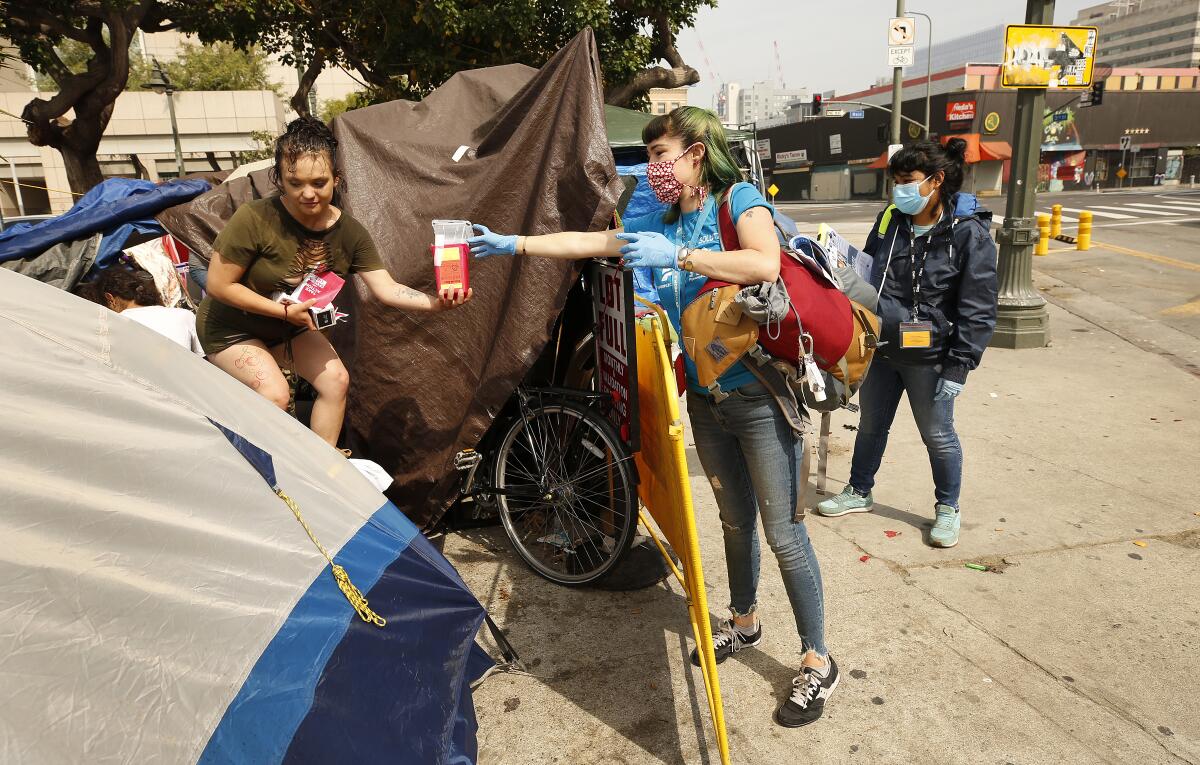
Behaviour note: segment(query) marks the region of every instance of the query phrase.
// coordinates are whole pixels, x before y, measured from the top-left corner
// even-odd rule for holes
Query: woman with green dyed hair
[[[757,605],[760,555],[757,525],[760,516],[767,541],[778,561],[801,643],[800,674],[793,679],[793,694],[775,709],[775,721],[786,727],[797,727],[817,721],[839,680],[839,671],[825,645],[823,591],[818,563],[802,519],[794,518],[804,488],[800,482],[803,440],[791,425],[798,413],[788,411],[741,361],[722,374],[712,390],[700,385],[690,349],[684,347],[687,405],[698,455],[714,492],[723,529],[729,585],[731,618],[722,620],[713,642],[718,663],[763,640]],[[773,225],[773,209],[753,185],[746,183],[729,149],[723,126],[713,112],[687,105],[650,121],[642,132],[648,154],[647,181],[667,210],[624,220],[624,228],[600,232],[568,232],[531,236],[496,234],[481,226],[469,243],[474,256],[513,255],[567,258],[621,257],[625,268],[651,268],[661,304],[680,337],[682,312],[709,278],[745,285],[776,281],[780,268],[780,249]],[[723,251],[718,222],[718,206],[728,203],[740,244],[738,250]],[[696,650],[691,661],[700,666]]]

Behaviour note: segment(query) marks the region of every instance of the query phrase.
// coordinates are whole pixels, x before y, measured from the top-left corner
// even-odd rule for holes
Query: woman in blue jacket
[[[996,248],[990,234],[991,213],[981,208],[973,195],[960,192],[966,142],[954,137],[943,147],[931,141],[918,142],[895,153],[887,168],[894,181],[893,203],[879,215],[864,248],[874,259],[873,282],[880,294],[881,345],[859,393],[861,411],[849,482],[841,493],[819,504],[817,512],[828,517],[869,511],[873,506],[872,490],[902,393],[906,394],[930,459],[935,487],[935,521],[928,538],[934,547],[953,547],[959,540],[962,450],[953,422],[954,400],[963,390],[969,372],[977,367],[995,328],[997,295]]]

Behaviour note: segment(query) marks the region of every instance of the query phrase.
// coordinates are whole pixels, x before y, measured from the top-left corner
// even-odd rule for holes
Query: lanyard
[[[710,213],[713,201],[712,195],[707,195],[700,211],[693,225],[691,235],[684,246],[688,249],[693,249],[699,237],[700,232]],[[677,307],[681,316],[684,309],[682,298],[682,286],[686,271],[676,268],[673,275],[673,282]],[[684,236],[682,212],[676,227],[676,239],[677,245],[682,245]]]
[[[916,258],[916,237],[910,237],[910,257],[912,261],[911,271],[912,275],[912,321],[918,321],[918,308],[920,297],[921,280],[924,274],[929,248],[929,238],[926,234],[926,241],[920,255],[919,264]]]

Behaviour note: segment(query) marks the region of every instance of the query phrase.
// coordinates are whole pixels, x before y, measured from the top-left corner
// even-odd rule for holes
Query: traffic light
[[[820,116],[822,109],[822,95],[818,94],[814,94],[812,97],[813,116]]]
[[[1090,93],[1089,106],[1097,106],[1101,105],[1105,88],[1105,80],[1098,80],[1091,85]]]

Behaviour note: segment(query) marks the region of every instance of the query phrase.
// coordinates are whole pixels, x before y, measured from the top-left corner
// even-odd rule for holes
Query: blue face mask
[[[903,213],[910,215],[915,215],[921,212],[927,205],[933,192],[923,196],[920,193],[920,187],[924,180],[903,184],[894,185],[892,194],[893,204]]]

